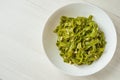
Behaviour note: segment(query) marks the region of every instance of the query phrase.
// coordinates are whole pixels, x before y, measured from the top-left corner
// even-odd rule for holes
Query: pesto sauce
[[[79,16],[75,18],[71,17],[63,16],[61,16],[59,25],[58,25],[54,31],[54,33],[56,33],[58,37],[57,40],[56,44],[60,52],[60,56],[63,58],[64,62],[72,64],[81,65],[89,65],[93,63],[95,61],[99,59],[104,51],[106,43],[105,39],[104,32],[99,29],[97,23],[93,20],[93,16],[91,15],[87,18],[88,17],[83,17]]]

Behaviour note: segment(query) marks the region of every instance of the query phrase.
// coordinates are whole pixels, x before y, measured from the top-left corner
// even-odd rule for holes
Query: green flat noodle
[[[59,25],[58,25],[54,31],[58,36],[58,38],[56,44],[60,52],[61,57],[63,58],[64,62],[72,64],[83,65],[87,65],[85,64],[89,65],[100,58],[105,48],[106,43],[104,33],[99,29],[97,23],[91,19],[94,17],[91,15],[87,18],[88,17],[79,17],[79,16],[75,18],[63,16],[61,16]]]

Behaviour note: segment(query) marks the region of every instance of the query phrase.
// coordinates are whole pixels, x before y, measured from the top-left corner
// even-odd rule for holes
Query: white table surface
[[[42,33],[44,26],[45,23],[48,17],[56,10],[62,6],[73,2],[78,2],[82,0],[0,0],[0,80],[119,80],[120,78],[120,56],[119,52],[120,50],[120,41],[119,43],[120,37],[120,31],[119,33],[120,27],[120,0],[83,0],[83,1],[91,3],[100,7],[106,11],[112,19],[115,25],[117,31],[118,37],[118,43],[116,52],[112,60],[111,61],[104,69],[97,73],[89,76],[83,77],[75,77],[63,74],[56,69],[47,58],[44,52],[42,45]]]

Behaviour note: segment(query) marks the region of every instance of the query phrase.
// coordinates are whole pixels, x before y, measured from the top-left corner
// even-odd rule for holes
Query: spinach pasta
[[[88,17],[83,17],[79,16],[75,18],[72,17],[62,16],[61,15],[60,22],[54,31],[54,33],[56,33],[58,37],[56,43],[57,46],[60,52],[60,56],[63,58],[64,62],[72,64],[81,65],[89,65],[93,63],[95,61],[99,59],[104,51],[106,43],[105,38],[103,31],[101,31],[98,27],[97,23],[91,19],[94,17],[91,15]]]

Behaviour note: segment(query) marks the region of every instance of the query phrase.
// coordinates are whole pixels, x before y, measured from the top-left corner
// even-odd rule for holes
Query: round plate
[[[75,3],[69,4],[60,8],[51,15],[47,21],[44,28],[43,35],[43,46],[46,53],[50,61],[60,70],[68,74],[76,76],[84,76],[92,74],[97,72],[104,68],[110,61],[112,58],[116,48],[117,40],[116,31],[114,26],[111,20],[107,14],[101,9],[95,6],[88,3],[80,2],[82,3]],[[57,37],[57,36],[53,31],[58,24],[61,16],[67,16],[71,17],[84,16],[88,17],[89,15],[93,15],[95,20],[99,26],[100,29],[105,33],[105,37],[107,42],[104,53],[102,55],[99,60],[96,61],[90,65],[75,66],[70,64],[64,63],[63,60],[59,54],[59,51],[56,45]]]

